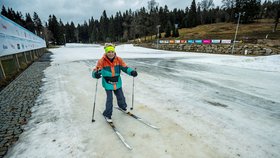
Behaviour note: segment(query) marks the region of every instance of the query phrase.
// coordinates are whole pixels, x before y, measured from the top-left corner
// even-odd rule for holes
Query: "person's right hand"
[[[100,77],[101,79],[101,75],[100,71],[97,71],[95,74],[95,78],[99,79]]]

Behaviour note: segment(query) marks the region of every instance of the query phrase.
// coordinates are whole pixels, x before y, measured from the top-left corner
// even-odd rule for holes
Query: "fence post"
[[[20,70],[20,66],[19,61],[16,53],[15,55],[14,53],[13,58],[13,59],[15,63],[17,70],[18,72]]]
[[[33,62],[34,58],[32,53],[32,49],[31,51],[30,49],[29,54],[31,60],[31,64]]]
[[[25,63],[28,64],[28,61],[26,56],[26,52],[23,52],[23,55],[25,59]]]
[[[37,49],[35,50],[34,51],[35,59],[38,59]]]
[[[2,74],[4,79],[6,79],[6,75],[2,64],[2,60],[0,58],[0,68],[2,73],[0,74]]]

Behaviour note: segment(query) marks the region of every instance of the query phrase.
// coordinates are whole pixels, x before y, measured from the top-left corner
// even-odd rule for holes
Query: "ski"
[[[126,141],[125,139],[117,129],[114,124],[113,122],[107,122],[107,121],[104,116],[105,121],[110,125],[110,126],[116,134],[118,137],[127,148],[131,150],[133,149]],[[103,116],[102,112],[100,110],[100,112],[102,115]]]
[[[160,128],[155,126],[148,122],[143,120],[141,117],[137,116],[130,112],[127,113],[120,108],[118,107],[113,107],[115,108],[132,117],[142,123],[152,128],[156,129],[160,129]]]

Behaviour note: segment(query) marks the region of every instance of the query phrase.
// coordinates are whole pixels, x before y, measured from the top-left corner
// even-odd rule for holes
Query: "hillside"
[[[231,23],[213,23],[215,24],[200,25],[196,27],[192,28],[185,28],[179,29],[179,32],[180,36],[175,39],[177,39],[233,39],[235,34],[237,24]],[[254,23],[248,24],[244,24],[240,23],[237,36],[237,40],[243,40],[254,41],[257,39],[265,39],[268,34],[268,39],[276,40],[280,40],[280,27],[279,25],[276,31],[277,32],[272,32],[274,25],[274,20],[272,19],[263,19],[259,20]],[[150,36],[146,38],[147,41],[154,40],[155,40],[156,36],[154,35],[155,36]],[[165,32],[161,33],[162,39],[174,39],[174,37],[164,38]],[[142,38],[141,38],[143,42],[146,39]]]
[[[179,30],[180,38],[197,38],[201,39],[210,38],[214,39],[215,38],[222,38],[233,39],[234,37],[235,32],[237,24],[231,23],[214,23],[216,24],[200,25],[194,28],[184,28]],[[238,31],[237,39],[239,40],[244,39],[264,39],[268,34],[268,39],[280,39],[280,27],[278,27],[276,32],[272,32],[274,26],[273,19],[263,19],[251,24],[244,24],[240,23]]]
[[[272,32],[274,26],[273,19],[263,19],[251,24],[244,24],[240,23],[236,40],[241,42],[235,50],[234,54],[243,54],[249,50],[249,54],[245,53],[248,55],[270,55],[279,54],[280,50],[280,27],[278,27],[276,31]],[[181,39],[185,40],[206,39],[228,39],[233,40],[235,35],[236,29],[237,24],[231,23],[216,23],[214,24],[202,25],[192,28],[185,28],[179,29],[179,37],[174,37],[164,38],[165,33],[160,34],[162,36],[161,40],[168,40]],[[159,45],[156,44],[156,35],[144,38],[141,38],[141,42],[140,40],[135,41],[139,46],[158,49],[178,51],[195,52],[216,53],[220,54],[229,53],[230,45],[217,45],[213,48],[212,46],[202,45],[184,45],[186,46],[169,44]]]

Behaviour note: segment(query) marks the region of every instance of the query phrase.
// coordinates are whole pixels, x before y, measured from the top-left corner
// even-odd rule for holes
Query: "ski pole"
[[[93,113],[92,118],[92,122],[95,122],[94,117],[95,110],[96,100],[97,90],[98,84],[98,80],[97,78],[96,82],[95,95],[94,100]]]
[[[136,77],[133,77],[133,81],[132,92],[132,107],[129,109],[133,110],[134,102],[134,78]],[[136,72],[136,67],[135,70]]]

